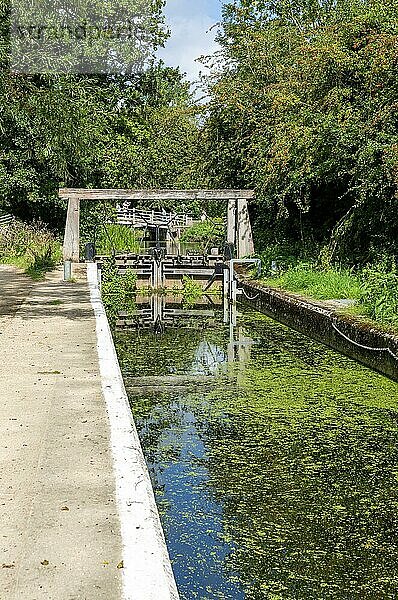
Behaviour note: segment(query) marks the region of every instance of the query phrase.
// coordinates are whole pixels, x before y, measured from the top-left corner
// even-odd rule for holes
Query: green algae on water
[[[156,374],[208,372],[209,386],[186,385],[183,389],[161,389],[132,396],[131,403],[154,486],[174,570],[182,599],[201,598],[306,600],[391,599],[398,597],[398,395],[395,383],[257,313],[248,312],[241,315],[235,346],[231,347],[228,326],[171,331],[155,339],[150,333],[124,332],[116,342],[123,370],[139,375],[136,364]],[[226,364],[232,352],[236,362]],[[145,363],[148,346],[151,359]]]

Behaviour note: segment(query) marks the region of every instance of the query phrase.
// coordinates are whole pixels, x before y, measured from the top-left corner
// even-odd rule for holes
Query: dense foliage
[[[131,72],[126,65],[120,64],[120,74],[85,75],[81,74],[45,74],[25,74],[13,71],[10,62],[10,14],[8,0],[0,0],[0,207],[28,221],[37,218],[43,219],[53,227],[61,229],[64,224],[65,204],[57,199],[58,187],[183,187],[191,185],[193,180],[191,155],[194,151],[197,132],[196,110],[190,96],[189,88],[178,69],[169,68],[148,59],[145,70]],[[146,43],[152,53],[167,37],[162,11],[163,0],[152,0],[147,4]],[[133,12],[138,0],[124,0],[125,7]]]
[[[206,161],[211,184],[225,186],[255,186],[258,195],[257,222],[258,238],[267,243],[285,238],[310,244],[329,244],[330,260],[345,257],[352,262],[372,260],[382,249],[390,253],[397,252],[398,224],[396,217],[398,172],[397,100],[398,96],[398,2],[394,0],[282,0],[269,1],[235,0],[224,7],[222,28],[219,38],[221,49],[218,68],[209,83],[211,99],[203,138],[207,146]]]
[[[115,81],[104,90],[104,107],[108,107],[106,114],[106,133],[100,140],[96,150],[96,183],[100,187],[150,188],[163,187],[192,187],[195,183],[195,174],[193,168],[196,145],[197,127],[196,109],[190,95],[189,84],[183,82],[181,73],[176,69],[153,64],[148,70],[134,78],[130,78],[128,83],[122,79]]]
[[[55,226],[62,224],[65,207],[56,197],[59,186],[78,187],[188,187],[192,184],[191,154],[195,145],[196,125],[195,110],[192,106],[187,85],[182,83],[179,71],[161,66],[154,66],[131,82],[125,78],[111,79],[64,77],[30,79],[3,73],[0,77],[0,92],[2,108],[0,116],[0,203],[6,209],[26,219],[40,216]],[[12,98],[12,102],[6,102],[5,97]]]
[[[212,247],[216,247],[221,248],[223,244],[225,236],[225,226],[223,220],[219,218],[212,219],[208,219],[196,223],[182,233],[181,241],[187,243],[192,243],[199,250],[203,253],[208,253]]]

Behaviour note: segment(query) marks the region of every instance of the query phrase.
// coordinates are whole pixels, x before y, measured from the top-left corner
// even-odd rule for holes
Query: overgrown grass
[[[361,272],[361,304],[366,315],[375,320],[384,324],[391,325],[398,328],[398,269],[394,258],[385,258],[376,265],[369,265]]]
[[[45,273],[53,269],[56,265],[60,263],[62,256],[61,244],[50,230],[49,231],[45,224],[39,222],[28,224],[22,222],[18,220],[14,220],[8,225],[0,227],[0,262],[4,264],[12,264],[24,270],[32,279],[37,280],[43,279]]]
[[[112,255],[116,253],[126,252],[127,253],[138,253],[140,250],[142,236],[142,232],[135,230],[128,226],[115,224],[108,224],[99,230],[96,240],[96,253],[99,255]]]
[[[382,325],[394,328],[398,328],[398,268],[394,257],[385,257],[378,264],[370,265],[357,272],[347,269],[330,267],[322,269],[314,263],[302,263],[294,264],[294,256],[289,263],[278,261],[266,261],[265,268],[268,276],[262,281],[267,285],[296,293],[311,298],[320,300],[347,299],[356,300],[356,306],[346,310],[352,314],[365,317]]]
[[[266,284],[321,300],[342,299],[360,300],[361,296],[361,286],[359,278],[352,271],[343,269],[337,269],[319,270],[309,265],[300,264],[282,273],[265,279]]]

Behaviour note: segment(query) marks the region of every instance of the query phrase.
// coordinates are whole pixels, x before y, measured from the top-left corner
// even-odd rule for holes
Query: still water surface
[[[133,411],[155,491],[181,599],[313,600],[398,599],[398,395],[395,383],[257,313],[246,310],[238,318],[238,326],[234,329],[208,314],[171,323],[161,334],[145,328],[115,333],[116,344]]]

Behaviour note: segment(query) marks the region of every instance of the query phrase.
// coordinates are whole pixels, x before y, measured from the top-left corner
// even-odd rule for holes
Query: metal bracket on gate
[[[257,266],[257,276],[261,276],[261,260],[257,258],[251,259],[232,259],[227,263],[228,267],[224,271],[224,298],[227,298],[230,303],[235,303],[238,295],[242,294],[244,291],[238,288],[238,282],[236,278],[235,269],[235,265],[248,265],[252,264]]]

